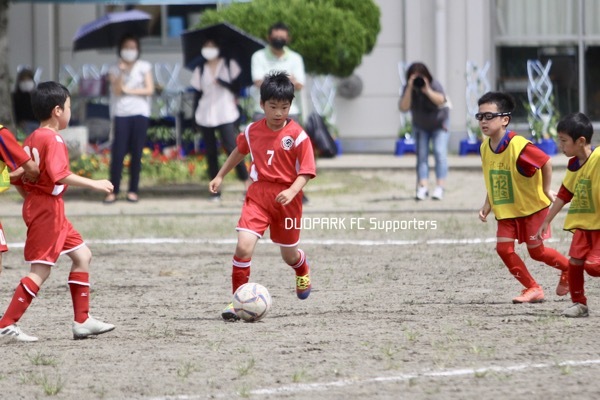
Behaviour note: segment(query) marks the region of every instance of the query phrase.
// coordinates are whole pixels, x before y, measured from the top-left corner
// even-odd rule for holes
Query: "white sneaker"
[[[580,303],[573,303],[569,308],[565,309],[562,313],[563,316],[571,318],[588,317],[589,315],[588,308],[587,306]]]
[[[443,187],[437,186],[434,190],[432,195],[432,199],[438,200],[442,200],[443,198],[444,191]]]
[[[428,194],[428,188],[425,186],[419,186],[417,187],[416,198],[418,200],[424,200],[427,198]]]
[[[11,340],[25,342],[34,342],[39,341],[37,337],[30,336],[22,332],[20,328],[16,324],[12,324],[4,328],[0,328],[0,340]]]
[[[73,322],[73,336],[75,340],[89,338],[87,337],[105,333],[114,330],[115,326],[95,319],[90,315],[87,320],[83,323]]]

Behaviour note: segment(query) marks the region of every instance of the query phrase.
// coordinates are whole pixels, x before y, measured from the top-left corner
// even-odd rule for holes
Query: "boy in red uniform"
[[[52,268],[61,254],[66,254],[72,261],[71,271],[68,279],[74,310],[73,335],[75,339],[81,339],[113,330],[115,326],[97,320],[89,316],[89,266],[91,259],[91,252],[65,215],[63,195],[69,185],[84,187],[106,193],[112,192],[114,186],[107,180],[93,180],[73,174],[69,169],[69,158],[66,144],[58,132],[67,127],[71,116],[70,97],[68,90],[63,86],[54,82],[45,82],[40,84],[32,94],[32,106],[36,118],[41,121],[39,128],[25,139],[24,149],[39,167],[40,173],[37,183],[21,182],[17,188],[24,198],[22,215],[27,227],[27,234],[24,251],[25,261],[30,264],[30,273],[19,282],[9,306],[0,320],[0,339],[9,339],[27,342],[37,341],[37,338],[23,333],[16,324],[25,312],[50,274]]]
[[[279,245],[283,260],[295,270],[296,280],[296,293],[299,299],[307,299],[311,290],[310,269],[304,252],[298,248],[300,233],[299,227],[302,215],[302,190],[309,180],[317,175],[311,142],[304,130],[288,116],[291,104],[294,98],[294,86],[285,72],[276,71],[266,75],[260,89],[260,104],[265,113],[265,118],[251,124],[237,137],[237,146],[230,155],[215,178],[209,183],[209,190],[213,193],[217,193],[225,175],[249,154],[252,158],[250,177],[253,182],[248,189],[237,228],[238,240],[233,260],[232,281],[232,292],[249,281],[251,258],[257,242],[269,227],[272,242]],[[230,303],[221,314],[224,320],[234,321],[239,319]]]
[[[536,261],[540,261],[561,271],[560,279],[555,292],[561,297],[568,293],[568,259],[555,250],[544,246],[543,241],[537,237],[537,230],[548,213],[548,208],[555,195],[550,189],[552,168],[550,157],[526,139],[507,129],[515,103],[510,95],[499,92],[487,92],[478,101],[479,111],[475,116],[483,133],[488,139],[483,141],[481,148],[482,163],[487,192],[483,207],[479,211],[479,219],[486,223],[488,215],[492,210],[498,222],[496,251],[513,276],[525,287],[522,293],[513,299],[513,303],[532,303],[544,301],[544,291],[531,275],[522,259],[514,251],[514,241],[525,242],[530,256]]]
[[[0,125],[0,173],[6,164],[11,173],[11,180],[23,174],[23,179],[33,182],[36,181],[39,175],[39,168],[26,152],[22,148],[17,141],[12,133],[4,126]],[[2,253],[8,251],[8,247],[1,223],[0,221],[0,274],[2,271]]]
[[[567,116],[557,124],[559,145],[563,153],[568,157],[572,157],[569,161],[567,171],[556,199],[538,232],[538,237],[542,239],[549,228],[551,222],[566,203],[571,203],[564,224],[564,229],[574,233],[569,252],[569,287],[573,304],[563,311],[562,315],[570,318],[587,317],[589,313],[584,288],[584,271],[594,277],[600,276],[600,215],[598,211],[600,200],[600,150],[596,148],[592,152],[591,143],[593,132],[593,126],[589,119],[582,113],[574,113]]]

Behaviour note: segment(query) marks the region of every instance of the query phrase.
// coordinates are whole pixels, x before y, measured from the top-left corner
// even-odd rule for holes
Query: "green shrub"
[[[363,2],[368,5],[356,4],[363,1],[345,0],[290,0],[286,1],[262,0],[254,0],[248,3],[236,3],[219,10],[209,10],[202,15],[200,26],[206,26],[226,21],[259,38],[265,38],[269,28],[274,22],[281,21],[289,26],[292,40],[289,46],[303,56],[307,73],[314,74],[330,74],[340,77],[348,77],[361,62],[363,54],[371,51],[380,28],[378,7],[369,0]],[[376,23],[367,30],[365,26],[375,19]],[[362,18],[360,20],[355,17],[360,14]]]

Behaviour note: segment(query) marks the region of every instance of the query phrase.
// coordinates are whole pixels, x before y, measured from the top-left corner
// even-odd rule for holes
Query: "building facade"
[[[553,84],[552,95],[557,111],[562,115],[574,111],[584,111],[596,121],[600,120],[600,71],[600,23],[600,0],[375,0],[381,10],[381,31],[374,51],[366,56],[355,72],[362,82],[363,89],[360,95],[351,99],[337,96],[335,100],[336,123],[344,152],[392,153],[401,123],[398,103],[401,86],[401,66],[416,61],[423,61],[443,85],[452,101],[451,120],[451,150],[456,151],[459,141],[466,137],[467,111],[466,78],[467,62],[482,68],[489,61],[489,69],[486,75],[491,88],[511,92],[520,103],[515,116],[515,127],[527,132],[527,114],[522,104],[527,101],[527,60],[538,60],[544,65],[552,61],[549,78]],[[72,40],[78,26],[95,19],[108,10],[106,5],[73,3],[44,3],[12,2],[9,12],[9,64],[15,76],[19,66],[27,65],[39,68],[41,80],[66,80],[70,73],[65,66],[79,75],[86,64],[101,66],[115,61],[115,50],[72,52]],[[157,17],[153,36],[142,41],[143,58],[152,62],[170,65],[182,64],[179,33],[199,17],[204,6],[196,5],[162,6],[146,8]],[[183,87],[189,82],[189,72],[182,69],[178,73],[178,80]]]

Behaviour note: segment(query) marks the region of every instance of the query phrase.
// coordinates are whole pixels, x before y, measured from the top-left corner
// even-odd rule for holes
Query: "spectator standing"
[[[13,101],[13,111],[16,124],[18,128],[24,132],[26,136],[27,136],[39,127],[39,122],[34,116],[31,104],[31,93],[36,87],[33,70],[27,68],[23,68],[18,72],[12,99]]]

